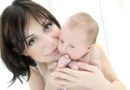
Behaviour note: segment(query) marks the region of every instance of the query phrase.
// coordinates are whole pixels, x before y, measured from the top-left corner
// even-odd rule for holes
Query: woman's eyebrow
[[[28,39],[30,37],[34,36],[34,34],[30,35],[25,38]]]
[[[44,26],[52,21],[47,20],[44,20],[42,23],[42,26]]]

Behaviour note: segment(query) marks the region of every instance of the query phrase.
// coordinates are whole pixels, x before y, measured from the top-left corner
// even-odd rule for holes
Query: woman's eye
[[[47,32],[51,30],[52,22],[48,22],[48,23],[44,25],[44,31]]]
[[[31,46],[35,43],[36,39],[34,36],[33,38],[31,38],[28,42],[28,46]]]
[[[71,45],[70,44],[70,48],[75,48],[75,46]]]

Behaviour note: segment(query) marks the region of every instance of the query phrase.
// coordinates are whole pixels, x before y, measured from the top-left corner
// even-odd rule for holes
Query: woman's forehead
[[[25,35],[28,36],[32,34],[36,34],[37,33],[42,29],[42,25],[39,23],[41,22],[39,22],[32,17],[31,16],[28,20],[28,22],[26,26]],[[40,20],[43,21],[40,23],[44,23],[46,21],[44,19]]]

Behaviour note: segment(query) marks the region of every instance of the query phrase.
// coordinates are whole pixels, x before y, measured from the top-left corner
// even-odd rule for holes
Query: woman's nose
[[[59,40],[56,40],[50,36],[48,35],[42,35],[41,40],[41,45],[44,47],[48,48],[52,48],[56,46],[58,41]]]

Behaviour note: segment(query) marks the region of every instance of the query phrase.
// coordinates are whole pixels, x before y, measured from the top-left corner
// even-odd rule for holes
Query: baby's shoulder
[[[93,47],[90,52],[90,59],[99,59],[100,58],[101,60],[100,56],[101,58],[99,51],[97,47]]]
[[[99,51],[97,47],[95,46],[91,48],[90,53],[91,54],[99,54]]]

